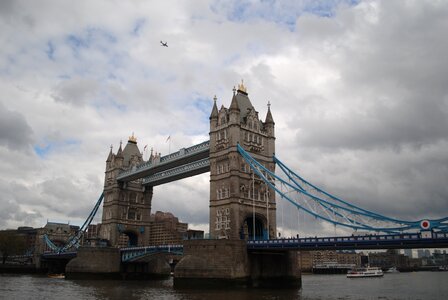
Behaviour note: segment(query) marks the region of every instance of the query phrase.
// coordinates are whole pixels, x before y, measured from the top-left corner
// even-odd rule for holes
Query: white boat
[[[59,279],[65,279],[65,275],[63,274],[48,274],[46,275],[50,278]]]
[[[376,267],[363,267],[361,268],[355,268],[347,272],[347,278],[353,278],[372,277],[382,277],[384,274],[382,270],[380,268]]]
[[[399,270],[395,267],[391,267],[384,272],[388,273],[399,273]]]

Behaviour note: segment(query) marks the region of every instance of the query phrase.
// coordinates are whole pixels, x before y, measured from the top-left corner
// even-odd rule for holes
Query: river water
[[[199,299],[221,300],[279,299],[321,300],[330,299],[341,300],[364,299],[379,299],[383,300],[402,299],[441,300],[448,299],[448,272],[415,272],[411,273],[386,274],[381,278],[365,278],[349,279],[342,275],[302,275],[302,290],[243,289],[214,289],[192,290],[179,290],[173,288],[172,279],[156,281],[80,280],[51,279],[41,275],[20,275],[0,274],[0,299],[10,299],[14,300],[25,299],[127,299],[131,300],[152,299],[194,300]]]

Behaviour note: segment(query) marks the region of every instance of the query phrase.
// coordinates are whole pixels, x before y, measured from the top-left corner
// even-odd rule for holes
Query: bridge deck
[[[326,250],[356,250],[379,249],[394,249],[417,248],[448,248],[448,232],[439,232],[426,235],[419,233],[411,233],[392,235],[374,235],[352,236],[328,237],[315,237],[263,240],[251,240],[247,241],[247,247],[248,251],[274,251],[297,250],[303,251]],[[131,261],[147,255],[159,253],[168,253],[181,255],[183,251],[183,245],[177,244],[172,245],[148,246],[123,248],[120,249],[122,261]],[[49,252],[43,254],[42,257],[47,259],[62,258],[72,258],[76,256],[76,252],[65,252],[61,253]]]
[[[419,233],[415,233],[391,235],[371,235],[355,236],[333,237],[322,237],[290,239],[260,240],[248,241],[248,250],[274,250],[274,249],[310,251],[317,250],[356,250],[379,249],[394,249],[417,248],[441,248],[448,247],[448,233],[433,233],[431,236],[427,237]]]

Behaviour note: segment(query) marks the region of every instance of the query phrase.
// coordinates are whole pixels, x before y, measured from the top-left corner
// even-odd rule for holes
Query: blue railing
[[[120,249],[121,259],[122,262],[126,262],[134,260],[141,258],[145,256],[152,255],[160,253],[168,253],[176,255],[183,255],[183,245],[176,244],[174,245],[147,246],[138,247],[122,248]]]

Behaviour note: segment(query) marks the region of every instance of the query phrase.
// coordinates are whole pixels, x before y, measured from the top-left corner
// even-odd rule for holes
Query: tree
[[[4,264],[9,256],[14,255],[19,255],[23,254],[26,248],[25,237],[21,236],[14,232],[6,231],[2,231],[4,232],[0,232],[0,252],[2,256],[2,263]]]

